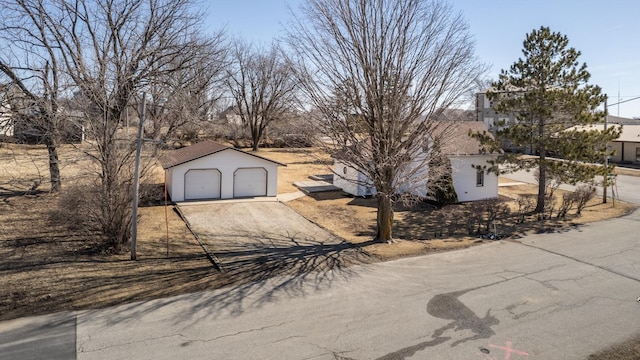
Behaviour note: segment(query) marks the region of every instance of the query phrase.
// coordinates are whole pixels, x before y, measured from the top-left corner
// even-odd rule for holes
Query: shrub
[[[456,230],[460,223],[463,218],[463,212],[460,208],[456,206],[457,207],[450,207],[447,212],[445,219],[447,228],[447,232],[448,236],[454,235]]]
[[[129,244],[131,229],[131,202],[132,194],[129,187],[115,187],[106,192],[102,186],[95,184],[76,184],[64,188],[60,196],[57,208],[51,219],[67,227],[71,231],[88,234],[92,237],[100,240],[99,251],[105,253],[120,253],[126,250]]]
[[[574,193],[565,193],[562,198],[562,202],[558,210],[557,214],[557,218],[564,218],[572,207],[575,205],[576,201],[576,197]]]
[[[556,197],[552,194],[548,194],[550,195],[545,195],[545,205],[542,213],[538,215],[538,220],[541,220],[548,219],[552,218],[553,213],[555,210],[555,203]]]
[[[482,214],[473,206],[469,206],[464,213],[464,217],[466,221],[465,224],[467,229],[468,235],[472,235],[479,232],[479,227],[482,220]]]
[[[596,188],[592,185],[579,185],[574,192],[576,204],[576,214],[580,216],[582,211],[588,202],[595,196],[596,192]]]
[[[530,195],[519,196],[516,201],[517,209],[517,223],[522,223],[525,221],[526,215],[530,214],[535,208],[535,204],[532,196]]]
[[[445,212],[447,210],[440,210],[435,213],[434,235],[435,238],[444,236],[443,235],[443,231],[446,223],[447,215]]]
[[[498,199],[488,199],[477,202],[480,207],[481,207],[485,224],[485,231],[492,231],[491,226],[497,221],[502,221],[509,215],[510,211],[508,205]]]

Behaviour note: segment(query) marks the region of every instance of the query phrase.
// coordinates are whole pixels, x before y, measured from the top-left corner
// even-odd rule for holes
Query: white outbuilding
[[[446,140],[442,145],[441,151],[448,157],[451,163],[453,184],[459,202],[475,201],[494,198],[498,198],[498,176],[493,172],[483,170],[490,160],[495,160],[498,154],[490,154],[483,152],[480,144],[477,139],[469,136],[469,132],[487,132],[487,127],[483,122],[469,121],[461,121],[454,124],[443,122],[439,129],[447,129]],[[346,192],[355,196],[370,196],[376,194],[376,190],[372,182],[366,174],[343,161],[335,157],[333,184]],[[399,189],[400,192],[408,192],[418,197],[427,197],[428,169],[423,158],[419,158],[414,165],[409,165],[415,179]]]
[[[177,202],[185,201],[277,196],[277,177],[278,167],[287,165],[263,157],[212,141],[205,141],[184,148],[172,151],[161,158],[161,163],[165,171],[167,190],[172,201]]]

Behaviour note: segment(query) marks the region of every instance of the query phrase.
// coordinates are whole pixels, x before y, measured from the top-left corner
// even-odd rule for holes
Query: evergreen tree
[[[619,129],[612,127],[604,131],[588,126],[604,122],[606,112],[597,109],[607,99],[598,85],[587,84],[590,76],[585,63],[579,64],[580,52],[569,46],[569,41],[567,37],[544,26],[526,35],[523,45],[523,57],[513,64],[509,70],[502,70],[498,81],[494,82],[487,95],[493,102],[496,113],[515,114],[516,124],[497,123],[498,129],[495,140],[484,134],[474,134],[486,147],[494,147],[506,143],[516,147],[531,150],[535,157],[526,157],[519,154],[505,153],[493,164],[508,163],[508,171],[537,169],[539,187],[535,212],[542,212],[545,206],[545,190],[550,179],[573,184],[592,180],[598,174],[605,174],[610,169],[586,164],[601,161],[607,154],[606,144],[619,136]],[[563,162],[548,158],[551,156],[561,158]]]
[[[458,198],[453,183],[451,160],[442,153],[440,143],[436,138],[432,151],[433,153],[429,162],[429,167],[444,169],[435,176],[429,177],[427,188],[433,192],[433,196],[438,204],[443,206],[458,203]]]

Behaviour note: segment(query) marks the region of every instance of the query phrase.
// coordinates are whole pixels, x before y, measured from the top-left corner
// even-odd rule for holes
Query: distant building
[[[614,163],[625,164],[640,164],[640,122],[636,120],[609,116],[607,121],[611,120],[612,122],[607,124],[610,127],[622,127],[621,136],[608,144],[608,147],[614,151],[614,154],[610,157],[610,161]],[[595,124],[597,125],[581,126],[576,126],[569,129],[588,130],[604,130],[604,124]]]
[[[219,114],[219,118],[222,120],[226,121],[227,124],[234,125],[242,125],[242,119],[240,115],[239,110],[237,106],[229,106],[223,111]]]
[[[493,105],[493,101],[489,99],[487,94],[488,90],[486,90],[476,94],[476,120],[485,124],[489,132],[496,137],[497,131],[516,124],[517,122],[517,118],[516,114],[499,113],[494,110]],[[514,151],[529,154],[533,154],[533,148],[517,147],[510,143],[510,142],[503,139],[502,148],[509,151]]]
[[[13,136],[13,123],[11,115],[10,108],[6,105],[0,102],[0,138]]]

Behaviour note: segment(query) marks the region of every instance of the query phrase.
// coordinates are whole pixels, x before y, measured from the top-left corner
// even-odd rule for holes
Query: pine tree
[[[506,152],[496,163],[507,163],[509,171],[537,169],[539,185],[535,212],[542,212],[545,206],[545,190],[550,180],[573,184],[591,180],[598,174],[604,174],[608,169],[586,164],[602,160],[607,154],[606,144],[619,136],[619,129],[612,127],[604,131],[588,126],[604,122],[606,112],[597,109],[606,99],[599,86],[587,83],[590,77],[586,64],[578,61],[580,52],[569,46],[569,41],[567,37],[544,26],[526,35],[523,45],[523,57],[513,64],[509,70],[503,70],[487,95],[494,103],[493,108],[497,113],[514,114],[517,120],[514,125],[499,123],[495,140],[483,134],[474,135],[487,147],[507,143],[518,148],[530,149],[536,156],[528,157]],[[562,162],[549,157],[562,158]]]
[[[437,168],[441,168],[444,170],[440,172],[440,176],[434,176],[429,178],[427,188],[432,191],[436,202],[441,206],[458,203],[458,198],[453,183],[451,160],[442,153],[440,144],[438,140],[436,140],[432,150],[433,153],[429,162],[429,167]]]

